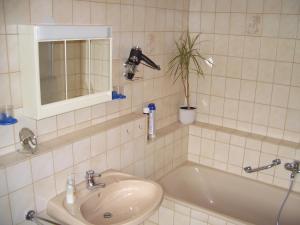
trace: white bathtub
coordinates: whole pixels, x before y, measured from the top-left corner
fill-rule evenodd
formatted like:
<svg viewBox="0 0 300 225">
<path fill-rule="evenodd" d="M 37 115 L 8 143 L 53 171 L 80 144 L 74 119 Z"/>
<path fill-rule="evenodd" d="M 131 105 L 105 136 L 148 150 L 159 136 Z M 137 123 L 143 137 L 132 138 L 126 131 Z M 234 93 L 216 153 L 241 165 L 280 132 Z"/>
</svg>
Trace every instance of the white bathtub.
<svg viewBox="0 0 300 225">
<path fill-rule="evenodd" d="M 206 210 L 213 212 L 228 218 L 234 218 L 241 222 L 246 224 L 265 225 L 275 225 L 277 212 L 286 193 L 286 190 L 238 176 L 196 164 L 189 162 L 164 176 L 159 182 L 163 187 L 167 196 L 172 199 Z M 290 195 L 282 215 L 280 225 L 300 225 L 300 194 L 292 192 Z"/>
</svg>

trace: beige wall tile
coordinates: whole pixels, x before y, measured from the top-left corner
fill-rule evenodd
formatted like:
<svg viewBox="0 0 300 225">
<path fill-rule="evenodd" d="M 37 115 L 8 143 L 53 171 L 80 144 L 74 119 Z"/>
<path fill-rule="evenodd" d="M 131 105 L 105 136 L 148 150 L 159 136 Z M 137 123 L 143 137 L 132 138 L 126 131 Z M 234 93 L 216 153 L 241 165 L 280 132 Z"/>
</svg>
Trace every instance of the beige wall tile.
<svg viewBox="0 0 300 225">
<path fill-rule="evenodd" d="M 52 7 L 52 0 L 30 0 L 31 16 L 31 23 L 36 24 L 49 24 L 54 23 L 54 21 L 52 13 L 53 12 Z"/>
<path fill-rule="evenodd" d="M 74 163 L 75 165 L 90 158 L 91 146 L 91 142 L 90 138 L 87 138 L 80 141 L 74 143 L 73 145 L 73 149 Z"/>
<path fill-rule="evenodd" d="M 74 111 L 66 113 L 65 113 L 57 116 L 57 127 L 58 129 L 62 129 L 68 127 L 74 126 L 75 124 L 75 118 Z"/>
<path fill-rule="evenodd" d="M 230 29 L 230 14 L 228 13 L 216 13 L 215 22 L 215 33 L 222 34 L 228 34 Z"/>
<path fill-rule="evenodd" d="M 90 10 L 90 2 L 84 1 L 73 1 L 73 24 L 77 25 L 90 24 L 91 19 Z"/>
<path fill-rule="evenodd" d="M 299 13 L 300 8 L 300 4 L 299 1 L 295 0 L 283 0 L 282 3 L 282 11 L 281 11 L 282 13 L 291 14 L 295 14 Z"/>
<path fill-rule="evenodd" d="M 14 138 L 13 127 L 1 126 L 0 127 L 0 132 L 1 138 L 0 143 L 0 147 L 5 147 L 13 144 L 14 140 Z"/>
<path fill-rule="evenodd" d="M 283 1 L 279 0 L 265 0 L 264 3 L 264 12 L 267 13 L 280 13 L 281 11 L 281 2 Z"/>
<path fill-rule="evenodd" d="M 32 174 L 33 180 L 34 182 L 43 178 L 53 175 L 53 161 L 52 152 L 38 156 L 31 159 L 31 164 Z"/>
<path fill-rule="evenodd" d="M 29 161 L 25 161 L 10 167 L 6 168 L 7 182 L 9 192 L 12 192 L 23 187 L 32 183 L 32 180 L 31 169 Z M 19 175 L 22 174 L 22 176 Z"/>
<path fill-rule="evenodd" d="M 216 0 L 202 0 L 201 10 L 205 12 L 214 12 L 215 10 Z"/>
<path fill-rule="evenodd" d="M 53 164 L 55 173 L 59 172 L 72 166 L 73 164 L 73 158 L 72 145 L 69 145 L 62 147 L 53 151 Z"/>
<path fill-rule="evenodd" d="M 12 225 L 12 221 L 11 214 L 10 205 L 8 196 L 4 196 L 0 198 L 0 206 L 1 208 L 0 213 L 1 223 L 7 225 Z"/>
<path fill-rule="evenodd" d="M 53 132 L 57 130 L 57 123 L 55 115 L 54 117 L 51 117 L 37 121 L 37 131 L 38 135 L 42 135 L 47 134 Z"/>
<path fill-rule="evenodd" d="M 299 99 L 300 93 L 300 88 L 298 87 L 291 87 L 290 92 L 288 107 L 291 108 L 295 109 L 300 110 L 300 103 Z"/>
<path fill-rule="evenodd" d="M 2 60 L 1 59 L 0 68 L 0 73 L 7 73 L 8 71 L 8 64 L 7 51 L 6 36 L 2 35 L 0 35 L 0 56 Z"/>
<path fill-rule="evenodd" d="M 30 210 L 35 209 L 34 198 L 33 185 L 29 185 L 15 192 L 10 195 L 10 203 L 11 207 L 13 224 L 16 224 L 21 222 L 24 221 L 24 214 Z"/>
<path fill-rule="evenodd" d="M 62 24 L 72 24 L 72 14 L 73 16 L 72 7 L 72 0 L 53 0 L 53 16 L 55 23 Z"/>
<path fill-rule="evenodd" d="M 107 19 L 106 10 L 106 5 L 105 3 L 91 2 L 91 23 L 94 24 L 101 25 L 105 25 L 106 23 L 106 17 Z"/>
<path fill-rule="evenodd" d="M 288 102 L 289 88 L 286 86 L 279 85 L 275 85 L 273 86 L 272 101 L 272 105 L 276 106 L 280 106 L 284 107 L 287 106 Z"/>
<path fill-rule="evenodd" d="M 46 178 L 34 183 L 34 187 L 35 201 L 37 212 L 40 212 L 46 210 L 48 201 L 56 195 L 55 182 L 54 177 L 52 176 L 47 178 Z"/>
<path fill-rule="evenodd" d="M 7 23 L 10 27 L 10 25 L 25 24 L 29 24 L 30 22 L 30 10 L 29 5 L 30 7 L 29 0 L 5 0 L 4 3 L 6 25 Z M 15 32 L 15 27 L 14 30 Z"/>
<path fill-rule="evenodd" d="M 7 182 L 5 169 L 0 169 L 0 196 L 3 196 L 7 194 L 8 192 Z"/>
<path fill-rule="evenodd" d="M 280 19 L 280 14 L 264 14 L 263 17 L 263 35 L 266 36 L 273 37 L 277 37 L 278 33 L 279 33 Z"/>
<path fill-rule="evenodd" d="M 103 132 L 101 133 L 91 137 L 91 155 L 94 156 L 98 155 L 106 151 L 107 147 L 106 141 L 106 132 Z"/>
</svg>

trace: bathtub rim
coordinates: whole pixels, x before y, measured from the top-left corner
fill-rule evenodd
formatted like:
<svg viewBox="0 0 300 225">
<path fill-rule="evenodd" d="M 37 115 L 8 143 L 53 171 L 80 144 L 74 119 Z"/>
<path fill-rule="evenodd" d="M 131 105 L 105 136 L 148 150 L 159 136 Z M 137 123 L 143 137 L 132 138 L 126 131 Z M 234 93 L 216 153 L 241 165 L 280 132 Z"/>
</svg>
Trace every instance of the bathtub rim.
<svg viewBox="0 0 300 225">
<path fill-rule="evenodd" d="M 242 179 L 257 183 L 259 184 L 268 186 L 273 188 L 282 190 L 286 192 L 288 191 L 288 188 L 286 188 L 272 184 L 268 183 L 255 179 L 253 179 L 250 177 L 239 175 L 226 171 L 216 168 L 208 166 L 198 163 L 187 160 L 183 163 L 175 167 L 171 170 L 158 179 L 156 180 L 159 184 L 160 182 L 160 181 L 168 175 L 170 174 L 181 167 L 186 166 L 196 166 L 203 167 L 209 170 L 214 170 L 223 173 L 231 175 L 240 179 Z M 292 190 L 291 193 L 292 194 L 298 195 L 300 198 L 300 192 L 299 192 Z M 296 175 L 300 177 L 300 174 Z M 290 178 L 288 181 L 290 182 Z M 295 181 L 294 184 L 295 186 Z M 290 177 L 289 175 L 288 177 Z"/>
<path fill-rule="evenodd" d="M 281 190 L 287 192 L 288 190 L 284 188 L 273 185 L 266 183 L 253 179 L 225 171 L 222 170 L 197 163 L 189 161 L 187 161 L 177 166 L 156 181 L 163 187 L 165 199 L 170 200 L 173 202 L 180 204 L 189 208 L 194 209 L 223 220 L 227 222 L 233 223 L 235 225 L 255 225 L 255 224 L 233 217 L 227 215 L 222 213 L 216 212 L 212 210 L 206 208 L 189 202 L 181 199 L 177 198 L 166 191 L 161 182 L 163 179 L 176 170 L 182 167 L 186 166 L 199 167 L 203 167 L 209 170 L 212 170 L 231 175 L 239 179 L 242 179 L 257 183 L 273 188 Z M 300 197 L 300 193 L 292 191 L 291 194 L 295 194 L 298 197 Z M 164 202 L 163 201 L 162 206 L 164 206 Z M 204 221 L 207 222 L 209 221 Z"/>
</svg>

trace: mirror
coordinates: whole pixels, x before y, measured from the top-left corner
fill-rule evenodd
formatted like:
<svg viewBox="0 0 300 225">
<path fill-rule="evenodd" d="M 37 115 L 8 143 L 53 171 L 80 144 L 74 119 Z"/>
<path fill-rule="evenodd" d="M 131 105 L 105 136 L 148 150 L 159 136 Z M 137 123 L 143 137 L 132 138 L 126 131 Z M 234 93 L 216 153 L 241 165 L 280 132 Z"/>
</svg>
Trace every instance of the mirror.
<svg viewBox="0 0 300 225">
<path fill-rule="evenodd" d="M 54 41 L 38 42 L 39 54 L 39 68 L 41 100 L 41 104 L 44 105 L 69 99 L 110 91 L 111 73 L 111 39 L 93 39 L 91 40 L 76 40 Z"/>
<path fill-rule="evenodd" d="M 58 41 L 56 42 L 43 42 L 39 43 L 39 58 L 40 78 L 41 100 L 42 105 L 51 103 L 63 100 L 66 98 L 65 63 L 64 64 L 65 59 L 64 50 L 64 41 Z"/>
</svg>

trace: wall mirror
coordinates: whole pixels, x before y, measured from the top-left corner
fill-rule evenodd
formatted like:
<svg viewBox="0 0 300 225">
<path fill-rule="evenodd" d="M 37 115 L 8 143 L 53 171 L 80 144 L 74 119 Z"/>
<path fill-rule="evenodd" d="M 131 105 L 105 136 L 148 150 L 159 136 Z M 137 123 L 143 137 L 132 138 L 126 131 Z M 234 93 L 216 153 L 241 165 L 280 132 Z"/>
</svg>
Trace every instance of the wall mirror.
<svg viewBox="0 0 300 225">
<path fill-rule="evenodd" d="M 40 119 L 111 100 L 112 83 L 111 74 L 112 57 L 111 52 L 112 46 L 111 31 L 111 27 L 95 26 L 20 26 L 19 30 L 20 34 L 20 46 L 21 66 L 23 93 L 23 113 L 26 115 L 36 119 Z"/>
</svg>

